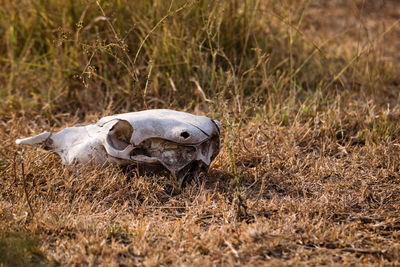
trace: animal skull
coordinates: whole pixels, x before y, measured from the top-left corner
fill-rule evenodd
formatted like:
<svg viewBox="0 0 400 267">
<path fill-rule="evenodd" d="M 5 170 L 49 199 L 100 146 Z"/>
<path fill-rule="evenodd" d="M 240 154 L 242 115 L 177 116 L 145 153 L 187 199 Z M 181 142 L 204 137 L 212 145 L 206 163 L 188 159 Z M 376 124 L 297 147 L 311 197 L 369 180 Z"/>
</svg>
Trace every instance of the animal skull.
<svg viewBox="0 0 400 267">
<path fill-rule="evenodd" d="M 207 170 L 211 162 L 219 152 L 220 146 L 219 133 L 219 122 L 203 116 L 197 116 L 187 113 L 164 109 L 127 113 L 104 117 L 95 124 L 80 126 L 68 127 L 54 134 L 47 132 L 31 137 L 15 140 L 18 145 L 42 145 L 45 149 L 54 151 L 61 156 L 63 164 L 69 164 L 93 162 L 100 165 L 114 163 L 124 166 L 131 165 L 141 165 L 152 168 L 162 166 L 168 170 L 176 177 L 183 179 L 189 175 L 194 175 L 203 170 Z"/>
</svg>

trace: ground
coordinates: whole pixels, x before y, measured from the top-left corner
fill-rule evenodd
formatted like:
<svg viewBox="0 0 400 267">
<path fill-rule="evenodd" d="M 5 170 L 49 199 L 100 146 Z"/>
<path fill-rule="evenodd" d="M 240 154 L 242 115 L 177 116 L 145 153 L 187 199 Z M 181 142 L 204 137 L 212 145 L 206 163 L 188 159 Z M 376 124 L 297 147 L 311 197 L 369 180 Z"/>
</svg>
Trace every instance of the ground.
<svg viewBox="0 0 400 267">
<path fill-rule="evenodd" d="M 400 7 L 396 1 L 253 1 L 142 1 L 133 6 L 129 1 L 25 1 L 3 4 L 0 8 L 0 118 L 0 266 L 100 265 L 104 266 L 213 265 L 400 265 L 400 259 L 400 104 L 400 53 Z M 128 173 L 117 166 L 100 167 L 88 166 L 78 171 L 72 167 L 63 167 L 57 155 L 36 147 L 18 147 L 14 139 L 81 123 L 92 123 L 105 115 L 148 108 L 170 108 L 209 116 L 222 122 L 222 149 L 207 173 L 203 173 L 180 190 L 168 173 L 143 173 L 133 170 Z"/>
</svg>

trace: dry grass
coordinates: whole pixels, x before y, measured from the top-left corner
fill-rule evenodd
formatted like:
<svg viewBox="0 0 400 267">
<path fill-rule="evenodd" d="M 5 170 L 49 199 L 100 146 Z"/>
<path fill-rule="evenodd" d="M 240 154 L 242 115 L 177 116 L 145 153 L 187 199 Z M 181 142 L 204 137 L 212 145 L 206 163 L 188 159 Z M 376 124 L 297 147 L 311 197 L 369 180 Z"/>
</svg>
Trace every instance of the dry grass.
<svg viewBox="0 0 400 267">
<path fill-rule="evenodd" d="M 128 1 L 95 2 L 91 1 L 34 1 L 4 2 L 0 8 L 0 107 L 0 266 L 73 265 L 251 265 L 400 265 L 400 104 L 399 84 L 400 8 L 396 1 L 279 1 L 173 1 L 143 1 L 133 5 Z M 79 172 L 71 168 L 63 169 L 57 156 L 35 148 L 20 148 L 14 145 L 15 138 L 82 122 L 92 122 L 106 114 L 147 108 L 168 107 L 211 116 L 223 122 L 223 147 L 210 170 L 178 192 L 171 190 L 173 185 L 168 174 L 126 173 L 116 167 L 102 169 L 91 166 Z"/>
</svg>

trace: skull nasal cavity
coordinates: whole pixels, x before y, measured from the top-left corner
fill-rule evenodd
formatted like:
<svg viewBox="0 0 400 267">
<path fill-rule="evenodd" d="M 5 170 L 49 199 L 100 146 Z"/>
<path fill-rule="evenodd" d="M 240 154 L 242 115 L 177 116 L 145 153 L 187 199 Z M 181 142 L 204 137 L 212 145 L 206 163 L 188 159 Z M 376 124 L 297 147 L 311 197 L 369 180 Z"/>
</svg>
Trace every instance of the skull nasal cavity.
<svg viewBox="0 0 400 267">
<path fill-rule="evenodd" d="M 186 139 L 191 135 L 187 132 L 185 131 L 181 133 L 180 136 L 184 138 L 185 139 Z"/>
</svg>

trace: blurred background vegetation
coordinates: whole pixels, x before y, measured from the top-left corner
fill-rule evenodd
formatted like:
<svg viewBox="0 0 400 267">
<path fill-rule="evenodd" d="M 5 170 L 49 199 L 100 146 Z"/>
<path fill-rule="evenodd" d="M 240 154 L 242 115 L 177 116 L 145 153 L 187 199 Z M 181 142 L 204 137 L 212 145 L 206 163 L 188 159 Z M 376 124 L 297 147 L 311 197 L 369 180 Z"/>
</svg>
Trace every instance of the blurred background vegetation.
<svg viewBox="0 0 400 267">
<path fill-rule="evenodd" d="M 374 98 L 374 107 L 383 109 L 398 102 L 399 72 L 399 54 L 395 47 L 399 47 L 399 16 L 395 1 L 332 1 L 288 0 L 284 1 L 258 0 L 176 0 L 106 1 L 38 0 L 34 1 L 2 1 L 0 9 L 0 102 L 2 117 L 39 115 L 54 123 L 67 116 L 82 118 L 89 114 L 104 114 L 132 111 L 148 108 L 172 108 L 223 117 L 229 116 L 234 120 L 258 114 L 285 124 L 298 118 L 307 120 L 316 116 L 318 112 L 332 108 L 331 104 L 344 106 L 356 103 L 362 96 L 365 103 Z"/>
</svg>

